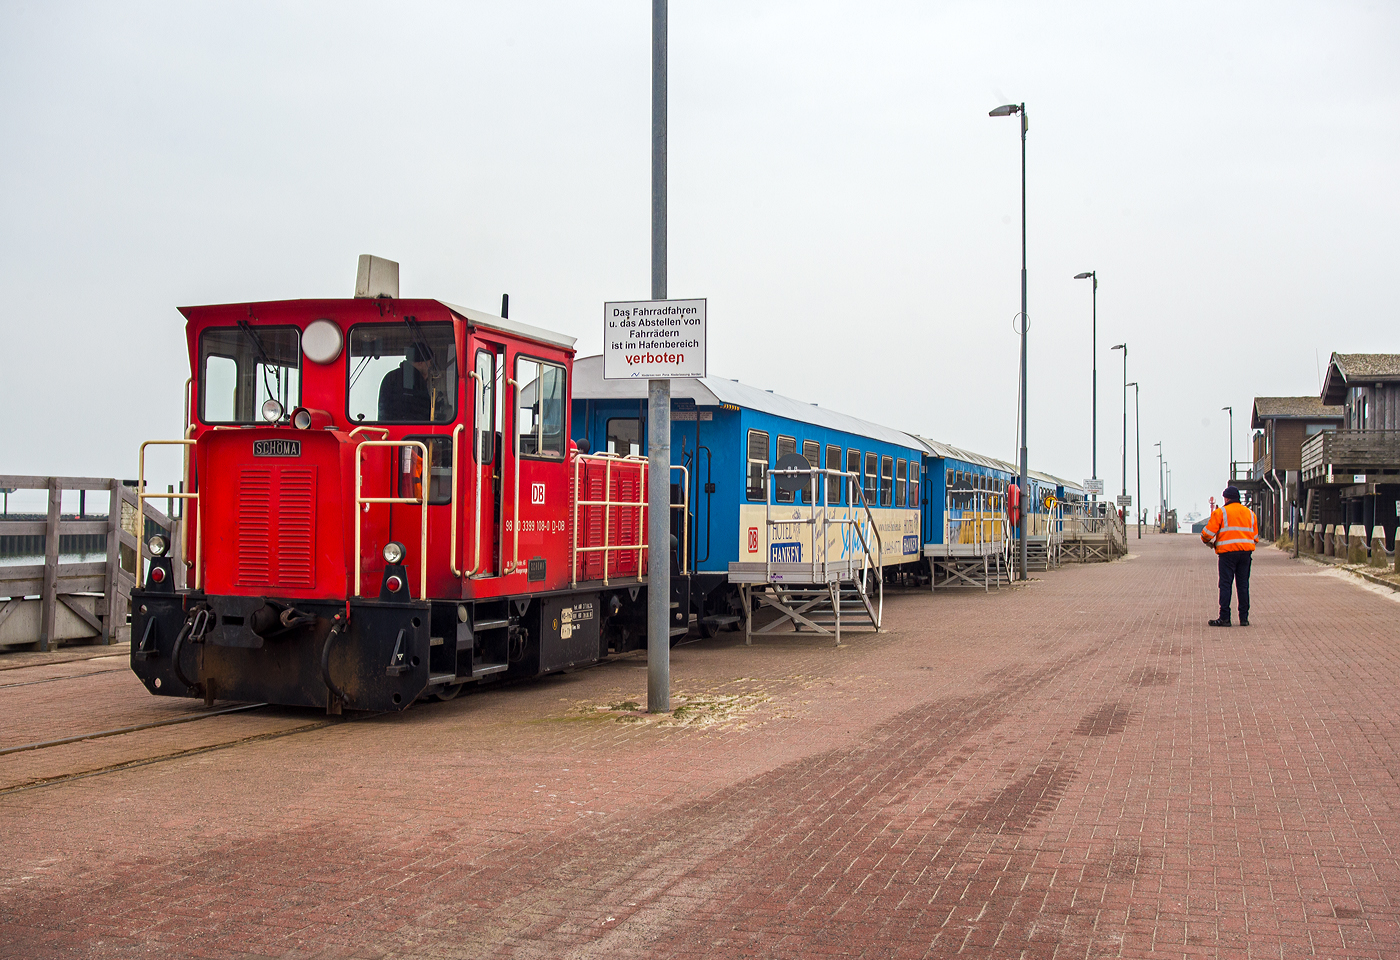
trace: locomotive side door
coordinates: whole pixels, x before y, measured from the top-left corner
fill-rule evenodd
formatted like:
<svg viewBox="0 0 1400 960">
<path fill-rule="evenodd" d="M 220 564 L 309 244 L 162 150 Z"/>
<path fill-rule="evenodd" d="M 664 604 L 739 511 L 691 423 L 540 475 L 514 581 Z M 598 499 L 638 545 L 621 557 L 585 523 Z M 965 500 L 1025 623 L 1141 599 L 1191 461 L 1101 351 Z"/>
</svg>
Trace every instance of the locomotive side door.
<svg viewBox="0 0 1400 960">
<path fill-rule="evenodd" d="M 471 340 L 473 408 L 470 505 L 469 531 L 475 578 L 495 577 L 501 573 L 502 504 L 507 474 L 504 437 L 508 435 L 505 375 L 505 345 L 475 337 Z"/>
</svg>

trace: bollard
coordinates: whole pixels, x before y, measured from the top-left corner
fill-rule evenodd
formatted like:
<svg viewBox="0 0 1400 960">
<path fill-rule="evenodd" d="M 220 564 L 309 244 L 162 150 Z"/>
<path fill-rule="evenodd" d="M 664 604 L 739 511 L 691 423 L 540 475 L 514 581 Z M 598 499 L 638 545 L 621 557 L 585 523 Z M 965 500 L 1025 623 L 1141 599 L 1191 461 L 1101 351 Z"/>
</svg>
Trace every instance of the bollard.
<svg viewBox="0 0 1400 960">
<path fill-rule="evenodd" d="M 1305 537 L 1303 542 L 1308 553 L 1312 554 L 1317 552 L 1317 544 L 1316 540 L 1317 532 L 1317 525 L 1313 523 L 1309 523 L 1305 525 Z"/>
<path fill-rule="evenodd" d="M 1322 535 L 1322 548 L 1321 553 L 1326 556 L 1335 556 L 1334 528 L 1334 524 L 1327 524 Z"/>
<path fill-rule="evenodd" d="M 1383 568 L 1387 567 L 1386 556 L 1386 542 L 1384 528 L 1376 525 L 1372 530 L 1370 563 L 1372 567 Z"/>
<path fill-rule="evenodd" d="M 1352 524 L 1347 530 L 1347 539 L 1348 547 L 1347 558 L 1349 564 L 1365 564 L 1369 558 L 1369 552 L 1366 546 L 1366 532 L 1364 526 L 1357 524 Z"/>
</svg>

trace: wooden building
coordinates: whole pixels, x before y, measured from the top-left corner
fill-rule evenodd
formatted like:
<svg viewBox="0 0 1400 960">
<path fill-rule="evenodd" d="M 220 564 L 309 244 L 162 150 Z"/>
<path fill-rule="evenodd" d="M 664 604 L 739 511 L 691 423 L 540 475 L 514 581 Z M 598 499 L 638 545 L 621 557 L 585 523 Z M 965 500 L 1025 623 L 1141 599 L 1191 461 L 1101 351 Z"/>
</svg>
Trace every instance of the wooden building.
<svg viewBox="0 0 1400 960">
<path fill-rule="evenodd" d="M 1302 447 L 1307 439 L 1320 433 L 1337 429 L 1343 423 L 1343 407 L 1329 405 L 1317 396 L 1297 397 L 1255 397 L 1250 424 L 1254 431 L 1252 479 L 1257 482 L 1253 504 L 1258 512 L 1261 536 L 1276 537 L 1289 524 L 1291 504 L 1297 501 Z"/>
<path fill-rule="evenodd" d="M 1301 480 L 1305 496 L 1304 521 L 1342 529 L 1350 542 L 1358 533 L 1369 542 L 1378 526 L 1383 529 L 1386 549 L 1394 553 L 1400 485 L 1400 354 L 1335 354 L 1331 356 L 1320 397 L 1321 403 L 1342 409 L 1342 423 L 1338 428 L 1306 438 L 1301 447 Z"/>
</svg>

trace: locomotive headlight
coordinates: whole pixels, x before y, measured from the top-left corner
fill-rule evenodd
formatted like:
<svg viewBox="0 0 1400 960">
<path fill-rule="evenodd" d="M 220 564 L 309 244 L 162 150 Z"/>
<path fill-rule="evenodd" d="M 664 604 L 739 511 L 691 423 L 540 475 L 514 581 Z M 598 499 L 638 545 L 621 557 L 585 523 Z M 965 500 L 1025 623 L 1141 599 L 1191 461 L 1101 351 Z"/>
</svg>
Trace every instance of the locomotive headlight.
<svg viewBox="0 0 1400 960">
<path fill-rule="evenodd" d="M 271 423 L 275 423 L 281 420 L 284 414 L 284 409 L 281 403 L 277 399 L 270 398 L 262 403 L 261 413 L 265 421 Z"/>
<path fill-rule="evenodd" d="M 292 414 L 292 423 L 295 428 L 302 430 L 308 429 L 311 425 L 312 421 L 312 417 L 309 411 L 304 408 L 299 408 Z"/>
<path fill-rule="evenodd" d="M 392 541 L 384 545 L 383 554 L 384 558 L 387 564 L 394 565 L 399 564 L 403 559 L 405 553 L 404 548 L 400 543 Z"/>
<path fill-rule="evenodd" d="M 168 544 L 164 537 L 156 535 L 151 537 L 148 543 L 148 547 L 150 554 L 154 557 L 160 557 L 164 556 L 168 548 Z"/>
</svg>

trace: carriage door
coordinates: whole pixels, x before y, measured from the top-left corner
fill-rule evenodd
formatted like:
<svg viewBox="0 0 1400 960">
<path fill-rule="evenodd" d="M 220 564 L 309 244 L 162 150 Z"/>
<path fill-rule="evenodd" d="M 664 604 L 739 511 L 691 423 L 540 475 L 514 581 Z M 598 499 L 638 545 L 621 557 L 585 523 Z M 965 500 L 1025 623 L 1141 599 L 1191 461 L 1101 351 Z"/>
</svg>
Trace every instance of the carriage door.
<svg viewBox="0 0 1400 960">
<path fill-rule="evenodd" d="M 503 378 L 505 367 L 504 345 L 476 339 L 473 343 L 472 383 L 474 395 L 473 432 L 470 501 L 470 514 L 473 518 L 469 533 L 471 539 L 470 554 L 476 577 L 498 576 L 501 569 L 502 500 L 505 474 L 503 437 L 505 392 Z"/>
</svg>

